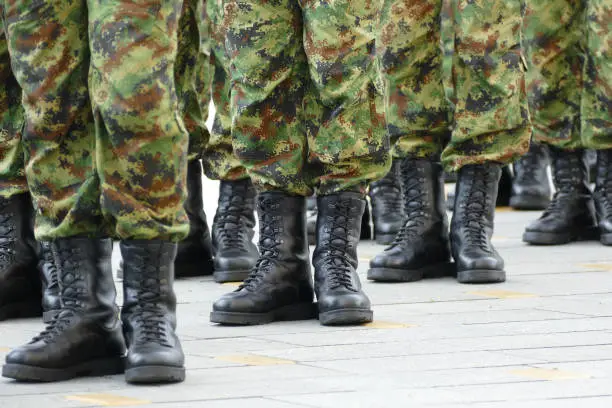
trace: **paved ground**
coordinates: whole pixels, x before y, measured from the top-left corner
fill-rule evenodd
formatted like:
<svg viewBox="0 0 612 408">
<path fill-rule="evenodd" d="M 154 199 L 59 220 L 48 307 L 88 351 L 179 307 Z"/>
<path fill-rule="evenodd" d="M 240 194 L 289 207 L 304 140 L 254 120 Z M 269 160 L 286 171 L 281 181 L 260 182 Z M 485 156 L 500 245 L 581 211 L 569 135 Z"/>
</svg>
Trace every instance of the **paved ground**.
<svg viewBox="0 0 612 408">
<path fill-rule="evenodd" d="M 180 333 L 187 356 L 188 380 L 181 385 L 157 387 L 126 386 L 121 376 L 96 379 L 84 379 L 58 384 L 19 384 L 0 379 L 0 408 L 41 407 L 147 406 L 175 408 L 205 407 L 209 408 L 374 407 L 574 408 L 581 405 L 590 408 L 612 408 L 612 251 L 594 242 L 547 248 L 526 247 L 519 241 L 524 225 L 538 214 L 500 211 L 497 216 L 497 231 L 495 242 L 506 260 L 509 281 L 500 285 L 462 286 L 450 279 L 439 279 L 408 284 L 383 284 L 365 283 L 365 287 L 375 306 L 375 323 L 366 326 L 350 328 L 326 328 L 313 321 L 240 328 L 213 326 L 208 320 L 211 301 L 234 287 L 217 285 L 207 278 L 178 281 Z M 0 358 L 10 349 L 26 341 L 42 327 L 38 321 L 19 321 L 0 324 Z M 368 259 L 382 249 L 369 242 L 360 247 L 360 273 L 365 274 Z M 214 211 L 216 186 L 208 182 L 205 187 L 209 215 Z"/>
</svg>

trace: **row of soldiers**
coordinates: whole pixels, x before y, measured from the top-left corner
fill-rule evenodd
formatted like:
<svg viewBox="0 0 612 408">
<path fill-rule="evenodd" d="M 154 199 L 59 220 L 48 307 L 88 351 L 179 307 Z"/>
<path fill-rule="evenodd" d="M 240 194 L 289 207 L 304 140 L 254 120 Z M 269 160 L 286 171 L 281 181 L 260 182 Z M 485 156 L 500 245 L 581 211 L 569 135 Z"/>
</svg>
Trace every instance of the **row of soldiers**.
<svg viewBox="0 0 612 408">
<path fill-rule="evenodd" d="M 371 195 L 388 179 L 401 181 L 401 204 L 384 212 L 402 210 L 399 229 L 375 232 L 391 246 L 371 262 L 368 278 L 383 281 L 415 281 L 431 273 L 453 273 L 461 283 L 504 282 L 504 262 L 491 243 L 496 198 L 503 167 L 527 153 L 531 139 L 549 146 L 557 191 L 545 215 L 529 229 L 531 243 L 565 243 L 599 223 L 601 242 L 610 244 L 612 210 L 610 46 L 611 7 L 608 0 L 528 0 L 526 11 L 521 0 L 331 0 L 185 0 L 132 1 L 112 0 L 0 0 L 4 28 L 0 46 L 2 128 L 0 154 L 0 318 L 40 314 L 40 268 L 43 273 L 43 305 L 49 326 L 29 343 L 8 353 L 2 375 L 19 380 L 54 381 L 82 376 L 125 372 L 128 383 L 179 382 L 185 378 L 184 357 L 177 335 L 174 277 L 213 273 L 218 282 L 241 280 L 243 285 L 214 302 L 210 320 L 222 324 L 260 324 L 283 319 L 318 318 L 323 325 L 360 324 L 373 320 L 372 308 L 357 276 L 357 251 L 369 185 Z M 210 235 L 203 210 L 202 167 L 209 178 L 220 180 L 219 203 Z M 119 319 L 110 260 L 113 239 L 120 241 L 124 299 Z M 458 172 L 453 215 L 449 233 L 443 184 L 443 169 Z M 590 192 L 583 148 L 597 149 L 597 188 Z M 316 221 L 312 226 L 314 253 L 309 257 L 306 196 L 316 195 Z M 205 127 L 210 99 L 216 107 L 211 132 Z M 255 207 L 259 216 L 259 249 L 253 244 Z"/>
</svg>

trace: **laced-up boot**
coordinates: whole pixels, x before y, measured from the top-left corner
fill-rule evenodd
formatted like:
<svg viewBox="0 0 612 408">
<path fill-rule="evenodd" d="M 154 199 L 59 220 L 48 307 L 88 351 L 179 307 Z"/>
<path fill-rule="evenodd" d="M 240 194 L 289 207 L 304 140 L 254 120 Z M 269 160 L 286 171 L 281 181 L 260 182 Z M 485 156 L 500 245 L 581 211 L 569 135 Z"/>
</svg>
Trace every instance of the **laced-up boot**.
<svg viewBox="0 0 612 408">
<path fill-rule="evenodd" d="M 357 324 L 372 321 L 373 317 L 370 301 L 363 290 L 356 270 L 358 265 L 357 250 L 360 233 L 361 220 L 366 204 L 365 200 L 359 193 L 351 192 L 342 192 L 318 197 L 317 245 L 313 255 L 313 263 L 315 270 L 315 292 L 317 296 L 320 323 L 324 325 Z"/>
<path fill-rule="evenodd" d="M 535 245 L 559 245 L 582 239 L 594 239 L 597 235 L 597 227 L 595 209 L 591 192 L 588 185 L 588 172 L 583 150 L 565 151 L 551 146 L 550 150 L 552 158 L 553 179 L 556 189 L 554 196 L 548 207 L 539 219 L 529 225 L 523 235 L 523 241 Z"/>
<path fill-rule="evenodd" d="M 309 245 L 316 245 L 317 223 L 318 214 L 317 207 L 317 200 L 316 196 L 312 196 L 307 199 L 307 225 L 308 241 Z M 372 234 L 370 222 L 370 211 L 367 203 L 361 221 L 361 229 L 360 240 L 368 240 L 372 238 Z"/>
<path fill-rule="evenodd" d="M 501 174 L 501 166 L 491 163 L 480 165 L 467 165 L 460 169 L 458 181 L 454 214 L 451 223 L 451 248 L 457 271 L 457 280 L 462 283 L 493 283 L 505 281 L 504 262 L 491 243 L 494 226 L 494 216 L 498 185 Z"/>
<path fill-rule="evenodd" d="M 256 262 L 258 257 L 258 251 L 256 246 L 253 242 L 255 221 L 255 200 L 256 192 L 249 178 L 243 180 L 233 181 L 221 181 L 217 211 L 213 223 L 214 271 L 214 278 L 216 282 L 242 281 L 247 278 L 249 272 Z"/>
<path fill-rule="evenodd" d="M 394 241 L 386 250 L 371 260 L 367 279 L 378 281 L 401 282 L 417 281 L 426 276 L 439 276 L 452 274 L 452 267 L 449 240 L 448 221 L 444 205 L 444 182 L 441 164 L 425 160 L 404 159 L 401 165 L 401 176 L 404 205 L 404 212 L 406 216 L 404 224 Z"/>
<path fill-rule="evenodd" d="M 551 192 L 547 170 L 548 164 L 548 158 L 546 146 L 541 144 L 532 143 L 528 152 L 514 164 L 514 170 L 515 176 L 512 186 L 512 196 L 510 200 L 510 206 L 515 209 L 520 210 L 544 210 L 550 202 Z"/>
<path fill-rule="evenodd" d="M 43 323 L 50 323 L 61 310 L 60 292 L 58 271 L 55 262 L 53 254 L 51 242 L 41 242 L 41 259 L 40 263 L 41 277 L 43 288 L 42 306 L 43 310 Z"/>
<path fill-rule="evenodd" d="M 596 185 L 594 195 L 594 199 L 597 212 L 600 236 L 600 240 L 603 245 L 612 245 L 612 149 L 598 150 Z"/>
<path fill-rule="evenodd" d="M 0 197 L 0 321 L 12 318 L 41 316 L 41 286 L 37 265 L 36 245 L 33 234 L 33 210 L 30 195 L 25 193 L 7 198 Z"/>
<path fill-rule="evenodd" d="M 509 166 L 503 166 L 501 172 L 500 180 L 498 184 L 496 201 L 495 203 L 496 207 L 507 207 L 510 203 L 512 191 L 513 176 L 510 170 Z M 447 196 L 446 206 L 448 211 L 454 211 L 455 205 L 455 192 L 450 192 Z"/>
<path fill-rule="evenodd" d="M 124 261 L 124 302 L 121 314 L 125 338 L 128 346 L 128 353 L 126 367 L 126 381 L 130 383 L 164 383 L 179 382 L 185 380 L 184 356 L 179 339 L 176 334 L 176 298 L 173 287 L 175 258 L 177 253 L 177 244 L 164 241 L 152 240 L 153 241 L 133 240 L 119 243 Z"/>
<path fill-rule="evenodd" d="M 116 293 L 111 270 L 112 241 L 108 239 L 69 238 L 56 240 L 52 244 L 53 257 L 59 272 L 59 281 L 61 310 L 48 327 L 29 343 L 12 351 L 7 355 L 2 374 L 6 377 L 24 381 L 41 381 L 46 382 L 67 380 L 78 376 L 97 376 L 118 374 L 124 371 L 125 345 L 118 316 L 118 309 L 115 303 Z"/>
<path fill-rule="evenodd" d="M 259 234 L 259 259 L 247 278 L 237 290 L 223 296 L 214 303 L 210 318 L 211 322 L 238 325 L 247 325 L 262 324 L 278 320 L 297 320 L 315 318 L 317 309 L 313 303 L 313 292 L 306 232 L 306 215 L 305 198 L 289 195 L 279 192 L 264 192 L 258 194 Z"/>
<path fill-rule="evenodd" d="M 374 237 L 377 244 L 383 245 L 387 245 L 391 244 L 404 223 L 404 214 L 402 204 L 402 193 L 399 178 L 399 169 L 401 160 L 396 159 L 387 175 L 381 179 L 370 184 L 369 191 L 369 195 L 372 208 L 372 217 L 374 229 Z"/>
</svg>

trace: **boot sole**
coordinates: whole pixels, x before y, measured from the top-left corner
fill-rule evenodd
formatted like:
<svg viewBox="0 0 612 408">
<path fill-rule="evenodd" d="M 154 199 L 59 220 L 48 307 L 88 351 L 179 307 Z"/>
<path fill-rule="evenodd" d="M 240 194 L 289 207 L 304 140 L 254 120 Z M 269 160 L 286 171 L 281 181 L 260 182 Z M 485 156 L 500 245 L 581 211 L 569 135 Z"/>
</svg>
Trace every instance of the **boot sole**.
<svg viewBox="0 0 612 408">
<path fill-rule="evenodd" d="M 248 270 L 230 271 L 217 271 L 216 269 L 213 275 L 214 281 L 218 283 L 235 282 L 241 282 L 245 280 L 248 276 L 250 271 Z"/>
<path fill-rule="evenodd" d="M 601 234 L 600 238 L 600 242 L 604 245 L 608 246 L 612 246 L 612 233 L 608 233 L 604 234 Z"/>
<path fill-rule="evenodd" d="M 19 381 L 44 382 L 52 382 L 63 381 L 78 377 L 114 375 L 123 373 L 125 369 L 125 360 L 122 356 L 116 358 L 92 360 L 70 367 L 59 369 L 54 369 L 18 364 L 5 364 L 2 369 L 2 376 Z"/>
<path fill-rule="evenodd" d="M 60 310 L 51 310 L 43 312 L 42 319 L 43 317 L 43 323 L 45 323 L 47 324 L 52 322 L 57 314 L 59 314 Z"/>
<path fill-rule="evenodd" d="M 470 270 L 466 271 L 459 271 L 457 274 L 457 280 L 459 283 L 470 284 L 493 283 L 500 283 L 506 281 L 506 275 L 505 271 L 495 270 Z"/>
<path fill-rule="evenodd" d="M 389 245 L 394 241 L 396 234 L 380 234 L 376 233 L 375 236 L 375 240 L 376 244 L 381 245 Z"/>
<path fill-rule="evenodd" d="M 534 245 L 562 245 L 577 241 L 581 241 L 596 240 L 599 234 L 595 226 L 579 232 L 558 233 L 536 232 L 530 232 L 528 231 L 523 234 L 522 241 Z"/>
<path fill-rule="evenodd" d="M 546 209 L 550 202 L 550 199 L 546 197 L 533 196 L 529 195 L 523 195 L 521 196 L 515 196 L 510 199 L 510 207 L 517 210 L 528 211 L 542 211 Z"/>
<path fill-rule="evenodd" d="M 424 278 L 440 277 L 445 276 L 455 276 L 455 267 L 453 263 L 449 262 L 447 263 L 441 263 L 424 267 L 423 268 L 410 270 L 390 268 L 372 268 L 368 270 L 367 279 L 380 282 L 411 282 L 418 281 Z"/>
<path fill-rule="evenodd" d="M 315 303 L 301 303 L 278 308 L 266 313 L 251 313 L 231 312 L 213 311 L 210 315 L 210 322 L 217 323 L 228 325 L 258 325 L 278 321 L 308 320 L 316 318 L 317 314 L 317 308 Z"/>
<path fill-rule="evenodd" d="M 145 384 L 172 383 L 183 382 L 186 376 L 185 367 L 180 367 L 150 365 L 152 366 L 142 366 L 125 369 L 125 376 L 126 382 L 133 384 Z"/>
<path fill-rule="evenodd" d="M 204 276 L 211 276 L 214 272 L 214 268 L 212 259 L 208 260 L 199 260 L 195 262 L 187 262 L 175 263 L 175 278 L 182 278 Z"/>
<path fill-rule="evenodd" d="M 0 307 L 0 321 L 11 319 L 26 318 L 40 317 L 42 314 L 42 307 L 40 298 L 34 299 L 10 304 Z"/>
<path fill-rule="evenodd" d="M 354 325 L 358 324 L 369 323 L 373 321 L 373 311 L 369 309 L 341 309 L 339 310 L 334 310 L 320 313 L 318 317 L 321 324 L 326 326 L 341 325 Z"/>
</svg>

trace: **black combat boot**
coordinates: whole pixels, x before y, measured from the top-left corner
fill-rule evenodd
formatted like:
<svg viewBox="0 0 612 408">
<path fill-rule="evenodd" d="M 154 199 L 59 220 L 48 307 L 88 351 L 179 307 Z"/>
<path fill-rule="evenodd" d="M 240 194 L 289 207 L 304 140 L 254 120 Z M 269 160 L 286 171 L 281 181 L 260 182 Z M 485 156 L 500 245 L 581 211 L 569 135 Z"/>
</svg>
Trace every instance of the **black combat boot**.
<svg viewBox="0 0 612 408">
<path fill-rule="evenodd" d="M 214 253 L 214 280 L 219 283 L 245 280 L 258 258 L 258 251 L 256 246 L 253 242 L 255 222 L 255 200 L 256 192 L 249 178 L 243 180 L 231 181 L 221 181 L 220 185 L 218 205 L 212 229 Z"/>
<path fill-rule="evenodd" d="M 449 241 L 448 222 L 444 201 L 444 183 L 442 165 L 428 160 L 418 160 L 404 159 L 401 165 L 401 176 L 404 206 L 406 217 L 404 224 L 391 246 L 371 260 L 367 278 L 376 281 L 401 282 L 417 281 L 426 276 L 442 276 L 452 274 L 452 267 Z"/>
<path fill-rule="evenodd" d="M 370 301 L 363 291 L 356 269 L 358 265 L 357 246 L 359 241 L 361 222 L 366 203 L 361 194 L 353 192 L 342 192 L 318 197 L 317 245 L 313 255 L 313 263 L 315 270 L 315 292 L 317 296 L 320 323 L 324 325 L 357 324 L 372 321 L 373 317 Z"/>
<path fill-rule="evenodd" d="M 40 316 L 42 311 L 41 306 L 41 286 L 37 264 L 36 244 L 33 234 L 33 211 L 30 194 L 20 194 L 7 198 L 0 197 L 0 321 L 12 318 Z"/>
<path fill-rule="evenodd" d="M 56 266 L 53 254 L 51 242 L 41 242 L 41 260 L 39 265 L 41 272 L 41 278 L 43 286 L 42 306 L 43 310 L 43 323 L 50 323 L 61 310 L 60 293 L 58 270 Z"/>
<path fill-rule="evenodd" d="M 552 160 L 553 178 L 556 190 L 551 202 L 540 218 L 528 226 L 523 236 L 523 241 L 535 245 L 559 245 L 582 239 L 595 239 L 597 232 L 595 210 L 591 192 L 588 185 L 588 172 L 583 150 L 566 151 L 550 146 Z"/>
<path fill-rule="evenodd" d="M 187 179 L 187 198 L 184 205 L 189 221 L 189 235 L 183 241 L 179 243 L 175 264 L 175 268 L 176 278 L 200 276 L 205 276 L 213 274 L 213 249 L 211 236 L 207 222 L 203 204 L 202 177 L 202 165 L 199 159 L 188 162 Z M 123 279 L 123 259 L 116 274 L 118 279 Z"/>
<path fill-rule="evenodd" d="M 316 226 L 318 214 L 317 209 L 317 200 L 316 196 L 312 196 L 307 199 L 307 225 L 308 241 L 309 245 L 316 245 Z M 372 238 L 372 234 L 370 222 L 370 211 L 367 203 L 361 221 L 361 231 L 360 240 L 369 240 Z"/>
<path fill-rule="evenodd" d="M 491 163 L 480 165 L 467 165 L 460 169 L 457 185 L 455 208 L 451 224 L 451 248 L 457 271 L 457 278 L 460 283 L 495 283 L 505 281 L 504 262 L 491 243 L 494 226 L 495 203 L 502 170 L 500 165 Z"/>
<path fill-rule="evenodd" d="M 316 314 L 316 307 L 313 303 L 313 292 L 306 232 L 306 210 L 304 197 L 291 196 L 280 192 L 263 192 L 258 195 L 259 232 L 259 258 L 249 276 L 237 290 L 223 296 L 214 303 L 210 318 L 210 322 L 235 325 L 244 325 L 263 324 L 278 320 L 297 320 L 314 318 Z"/>
<path fill-rule="evenodd" d="M 175 258 L 177 253 L 177 244 L 164 241 L 154 241 L 134 240 L 121 242 L 120 247 L 124 262 L 124 277 L 123 281 L 124 301 L 121 316 L 123 323 L 123 329 L 128 349 L 125 377 L 128 383 L 168 383 L 185 381 L 184 355 L 176 332 L 176 298 L 173 287 L 174 279 Z"/>
<path fill-rule="evenodd" d="M 389 173 L 383 178 L 370 184 L 369 191 L 369 195 L 372 208 L 372 217 L 374 229 L 374 237 L 377 244 L 383 245 L 387 245 L 391 244 L 404 223 L 404 214 L 402 204 L 402 194 L 399 176 L 400 159 L 395 159 Z"/>
<path fill-rule="evenodd" d="M 24 381 L 41 381 L 46 382 L 67 380 L 78 376 L 97 376 L 118 374 L 124 371 L 125 345 L 118 316 L 118 309 L 115 303 L 116 294 L 111 267 L 112 240 L 108 239 L 68 238 L 55 240 L 52 244 L 53 256 L 59 272 L 59 279 L 61 310 L 49 326 L 29 343 L 12 351 L 7 355 L 2 374 L 6 377 Z"/>
<path fill-rule="evenodd" d="M 529 151 L 514 164 L 514 170 L 515 176 L 512 186 L 512 195 L 510 201 L 510 206 L 517 210 L 544 210 L 549 204 L 551 195 L 551 191 L 547 169 L 548 165 L 548 157 L 546 145 L 531 143 Z"/>
<path fill-rule="evenodd" d="M 510 205 L 511 195 L 512 195 L 513 175 L 509 167 L 510 166 L 503 166 L 501 172 L 500 180 L 498 184 L 496 202 L 495 207 L 506 207 Z M 447 211 L 454 211 L 455 205 L 455 192 L 450 192 L 447 197 Z"/>
<path fill-rule="evenodd" d="M 596 185 L 594 195 L 593 194 L 598 217 L 600 240 L 603 245 L 612 245 L 612 149 L 598 150 Z"/>
</svg>

